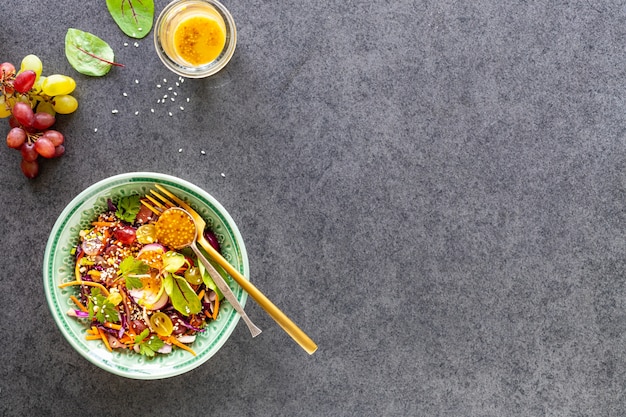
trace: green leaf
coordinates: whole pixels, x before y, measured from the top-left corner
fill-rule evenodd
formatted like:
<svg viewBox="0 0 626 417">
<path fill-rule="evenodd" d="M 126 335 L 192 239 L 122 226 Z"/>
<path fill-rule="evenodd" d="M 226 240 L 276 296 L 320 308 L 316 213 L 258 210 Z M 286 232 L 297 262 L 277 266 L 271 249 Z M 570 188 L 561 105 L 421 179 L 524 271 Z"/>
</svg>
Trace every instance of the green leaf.
<svg viewBox="0 0 626 417">
<path fill-rule="evenodd" d="M 153 0 L 106 0 L 107 7 L 112 17 L 121 30 L 130 37 L 140 39 L 148 35 L 153 25 L 154 13 L 154 4 Z"/>
<path fill-rule="evenodd" d="M 163 259 L 163 269 L 167 272 L 173 273 L 179 270 L 187 261 L 184 255 L 181 254 L 174 251 L 169 251 L 164 254 Z"/>
<path fill-rule="evenodd" d="M 115 214 L 119 219 L 125 221 L 129 223 L 133 223 L 136 217 L 140 210 L 141 206 L 140 197 L 137 195 L 133 195 L 129 196 L 123 197 L 117 202 L 117 210 Z"/>
<path fill-rule="evenodd" d="M 135 289 L 142 288 L 143 286 L 140 278 L 136 276 L 147 273 L 149 269 L 148 265 L 141 261 L 136 259 L 131 256 L 127 256 L 129 257 L 124 258 L 120 264 L 118 271 L 119 275 L 125 279 L 125 284 L 128 289 Z"/>
<path fill-rule="evenodd" d="M 102 295 L 99 289 L 96 288 L 91 291 L 88 303 L 89 318 L 93 321 L 94 317 L 99 323 L 112 322 L 119 322 L 119 314 L 115 305 L 108 300 L 104 295 Z"/>
<path fill-rule="evenodd" d="M 202 305 L 200 300 L 195 292 L 188 282 L 182 277 L 172 274 L 167 274 L 164 280 L 163 284 L 166 291 L 174 308 L 182 314 L 186 316 L 199 313 L 202 309 Z"/>
<path fill-rule="evenodd" d="M 219 299 L 225 298 L 222 292 L 216 284 L 202 263 L 203 262 L 198 262 L 198 267 L 200 272 L 202 276 L 203 281 L 206 287 L 216 292 Z M 215 262 L 205 253 L 205 257 L 209 262 L 213 266 L 226 282 L 228 283 L 229 277 L 225 270 L 221 266 Z"/>
<path fill-rule="evenodd" d="M 114 63 L 114 53 L 110 46 L 104 41 L 98 37 L 90 33 L 73 28 L 69 28 L 66 34 L 65 41 L 65 53 L 68 60 L 74 69 L 80 73 L 91 76 L 102 76 L 108 73 L 112 65 L 121 65 Z"/>
<path fill-rule="evenodd" d="M 135 344 L 139 346 L 140 350 L 140 354 L 144 355 L 151 358 L 155 356 L 156 352 L 165 344 L 161 339 L 154 335 L 150 335 L 149 329 L 144 329 L 135 339 Z"/>
</svg>

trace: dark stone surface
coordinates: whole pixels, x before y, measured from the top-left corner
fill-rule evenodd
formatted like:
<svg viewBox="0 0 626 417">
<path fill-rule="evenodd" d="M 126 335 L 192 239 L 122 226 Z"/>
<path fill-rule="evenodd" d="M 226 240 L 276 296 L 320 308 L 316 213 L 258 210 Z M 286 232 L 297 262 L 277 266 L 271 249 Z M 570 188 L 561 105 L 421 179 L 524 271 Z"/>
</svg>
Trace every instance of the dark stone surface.
<svg viewBox="0 0 626 417">
<path fill-rule="evenodd" d="M 133 45 L 110 18 L 104 1 L 1 1 L 0 60 L 17 63 L 30 52 L 42 57 L 45 74 L 64 73 L 77 79 L 80 108 L 75 114 L 59 118 L 58 128 L 67 135 L 67 156 L 43 163 L 40 177 L 29 181 L 19 172 L 19 154 L 6 148 L 0 154 L 2 168 L 0 310 L 0 414 L 8 416 L 43 415 L 428 416 L 626 416 L 626 375 L 625 196 L 626 10 L 620 2 L 568 1 L 339 1 L 225 2 L 238 24 L 238 47 L 227 68 L 209 80 L 187 80 L 177 88 L 177 102 L 156 103 L 177 78 L 158 61 L 150 36 Z M 106 176 L 131 171 L 154 171 L 178 176 L 204 188 L 226 206 L 243 234 L 250 258 L 252 281 L 317 341 L 320 351 L 309 357 L 251 300 L 246 311 L 265 332 L 253 341 L 242 323 L 214 358 L 188 374 L 161 381 L 132 381 L 104 372 L 79 356 L 58 332 L 46 305 L 41 276 L 43 253 L 49 232 L 64 206 L 83 189 Z M 69 26 L 89 31 L 109 42 L 124 68 L 114 68 L 103 78 L 91 78 L 76 73 L 64 58 L 64 35 Z M 157 12 L 167 3 L 156 0 Z"/>
</svg>

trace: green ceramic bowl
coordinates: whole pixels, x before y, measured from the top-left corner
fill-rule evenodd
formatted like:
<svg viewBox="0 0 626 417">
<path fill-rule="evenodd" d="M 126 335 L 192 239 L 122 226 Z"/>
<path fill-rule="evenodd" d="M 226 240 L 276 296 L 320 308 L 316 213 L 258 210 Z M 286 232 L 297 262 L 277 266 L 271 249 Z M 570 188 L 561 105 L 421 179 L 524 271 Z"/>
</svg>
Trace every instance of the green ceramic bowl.
<svg viewBox="0 0 626 417">
<path fill-rule="evenodd" d="M 74 256 L 70 253 L 77 244 L 79 231 L 88 227 L 97 216 L 107 208 L 107 198 L 115 202 L 121 197 L 133 194 L 145 195 L 157 183 L 163 185 L 191 205 L 205 220 L 207 224 L 216 234 L 220 243 L 223 256 L 245 276 L 249 277 L 249 268 L 247 255 L 242 237 L 232 218 L 219 202 L 204 190 L 184 180 L 163 174 L 144 172 L 137 172 L 113 176 L 90 186 L 73 199 L 62 212 L 53 227 L 46 247 L 43 266 L 44 288 L 50 310 L 63 336 L 83 357 L 97 366 L 114 374 L 133 379 L 159 379 L 179 375 L 200 366 L 215 354 L 230 336 L 240 317 L 228 302 L 222 303 L 218 318 L 209 324 L 205 332 L 199 333 L 195 342 L 191 345 L 197 356 L 180 349 L 174 349 L 172 353 L 149 359 L 130 350 L 109 352 L 102 342 L 85 340 L 87 324 L 65 314 L 74 305 L 69 297 L 77 291 L 75 287 L 59 288 L 59 284 L 74 280 Z M 229 280 L 229 285 L 241 304 L 245 305 L 247 294 L 233 280 Z"/>
</svg>

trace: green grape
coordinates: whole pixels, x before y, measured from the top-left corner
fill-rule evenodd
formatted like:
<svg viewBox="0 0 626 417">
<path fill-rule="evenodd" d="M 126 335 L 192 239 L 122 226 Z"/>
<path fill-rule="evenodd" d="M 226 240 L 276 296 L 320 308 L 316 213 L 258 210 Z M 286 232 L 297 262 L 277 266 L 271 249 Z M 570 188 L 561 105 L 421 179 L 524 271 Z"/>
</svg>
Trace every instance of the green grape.
<svg viewBox="0 0 626 417">
<path fill-rule="evenodd" d="M 7 104 L 6 100 L 4 96 L 0 96 L 0 118 L 6 118 L 12 115 L 12 113 L 11 109 Z"/>
<path fill-rule="evenodd" d="M 54 97 L 52 102 L 53 108 L 57 113 L 64 114 L 68 114 L 73 112 L 77 109 L 78 105 L 77 99 L 70 95 L 60 95 Z"/>
<path fill-rule="evenodd" d="M 39 112 L 44 112 L 50 114 L 54 117 L 56 115 L 56 111 L 55 111 L 51 102 L 45 101 L 40 101 L 36 108 L 38 113 Z"/>
<path fill-rule="evenodd" d="M 27 70 L 31 70 L 36 73 L 37 79 L 41 75 L 42 71 L 42 61 L 36 55 L 30 54 L 23 58 L 19 73 L 23 72 Z"/>
<path fill-rule="evenodd" d="M 42 90 L 45 95 L 52 96 L 67 95 L 74 91 L 76 86 L 76 82 L 71 77 L 63 75 L 58 74 L 54 74 L 46 77 L 46 78 L 42 85 Z"/>
<path fill-rule="evenodd" d="M 38 77 L 33 87 L 33 90 L 35 94 L 38 94 L 42 92 L 42 86 L 47 77 L 45 76 L 42 76 Z"/>
</svg>

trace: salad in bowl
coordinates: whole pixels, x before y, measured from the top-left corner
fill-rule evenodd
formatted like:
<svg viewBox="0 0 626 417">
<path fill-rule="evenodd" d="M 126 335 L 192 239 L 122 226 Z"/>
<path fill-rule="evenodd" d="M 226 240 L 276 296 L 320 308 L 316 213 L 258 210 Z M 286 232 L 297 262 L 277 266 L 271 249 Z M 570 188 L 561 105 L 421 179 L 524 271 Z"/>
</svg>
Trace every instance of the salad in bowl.
<svg viewBox="0 0 626 417">
<path fill-rule="evenodd" d="M 168 247 L 159 228 L 159 213 L 147 199 L 157 183 L 182 199 L 203 217 L 207 225 L 203 236 L 243 275 L 248 277 L 248 261 L 243 240 L 233 220 L 217 200 L 200 188 L 186 181 L 163 174 L 138 172 L 114 176 L 90 186 L 71 201 L 61 214 L 53 227 L 44 256 L 44 287 L 49 307 L 60 330 L 69 343 L 85 358 L 101 368 L 118 375 L 138 379 L 157 379 L 181 374 L 197 367 L 212 357 L 226 341 L 240 318 L 191 250 Z M 215 267 L 225 279 L 240 303 L 245 306 L 246 294 L 215 262 Z"/>
</svg>

